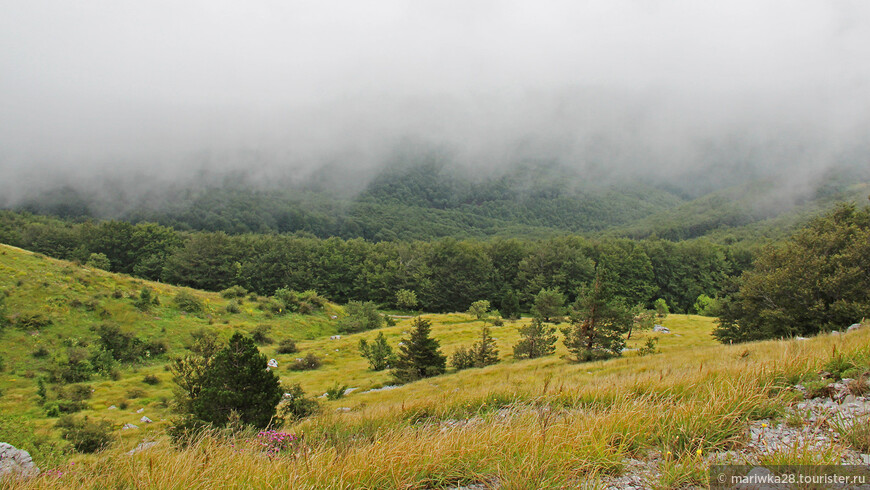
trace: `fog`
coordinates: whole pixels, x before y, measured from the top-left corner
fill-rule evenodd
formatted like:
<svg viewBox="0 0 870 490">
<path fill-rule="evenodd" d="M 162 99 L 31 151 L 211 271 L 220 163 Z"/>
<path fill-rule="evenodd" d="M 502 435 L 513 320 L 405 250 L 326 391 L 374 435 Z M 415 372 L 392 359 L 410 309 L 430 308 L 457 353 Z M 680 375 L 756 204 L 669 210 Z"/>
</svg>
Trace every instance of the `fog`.
<svg viewBox="0 0 870 490">
<path fill-rule="evenodd" d="M 316 173 L 331 173 L 335 185 L 357 190 L 380 166 L 408 158 L 396 148 L 410 145 L 434 151 L 474 175 L 490 176 L 523 161 L 555 161 L 596 179 L 647 178 L 689 183 L 705 171 L 726 177 L 777 176 L 786 188 L 800 190 L 832 165 L 870 165 L 870 3 L 863 1 L 666 1 L 346 1 L 88 1 L 0 0 L 0 205 L 13 203 L 33 191 L 64 184 L 96 189 L 114 181 L 136 193 L 157 186 L 244 170 L 252 183 L 303 182 Z"/>
</svg>

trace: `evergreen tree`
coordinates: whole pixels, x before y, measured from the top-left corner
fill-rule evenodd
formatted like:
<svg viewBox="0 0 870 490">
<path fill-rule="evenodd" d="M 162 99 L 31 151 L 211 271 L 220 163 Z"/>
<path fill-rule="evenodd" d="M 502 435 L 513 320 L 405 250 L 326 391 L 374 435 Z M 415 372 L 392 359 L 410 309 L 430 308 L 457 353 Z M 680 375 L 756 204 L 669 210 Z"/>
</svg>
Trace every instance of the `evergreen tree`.
<svg viewBox="0 0 870 490">
<path fill-rule="evenodd" d="M 395 369 L 393 371 L 394 376 L 401 382 L 408 382 L 427 377 L 443 374 L 446 368 L 446 358 L 440 351 L 440 343 L 429 336 L 431 329 L 431 322 L 420 317 L 416 317 L 412 323 L 412 329 L 408 338 L 403 339 L 403 343 L 400 347 Z"/>
<path fill-rule="evenodd" d="M 542 289 L 534 298 L 533 312 L 535 316 L 540 318 L 547 322 L 556 317 L 561 317 L 565 312 L 564 304 L 565 300 L 564 295 L 556 289 Z"/>
<path fill-rule="evenodd" d="M 498 354 L 499 352 L 496 346 L 495 341 L 491 336 L 490 329 L 488 326 L 484 325 L 481 330 L 481 340 L 473 345 L 472 349 L 475 355 L 475 367 L 482 367 L 498 363 Z"/>
<path fill-rule="evenodd" d="M 281 399 L 283 391 L 278 377 L 267 369 L 267 357 L 260 353 L 252 339 L 236 332 L 225 348 L 218 352 L 202 376 L 200 389 L 198 395 L 192 402 L 192 414 L 200 420 L 222 426 L 228 422 L 232 413 L 237 412 L 240 422 L 260 428 L 267 427 L 276 415 L 276 408 Z"/>
<path fill-rule="evenodd" d="M 460 347 L 455 351 L 451 360 L 451 364 L 458 370 L 474 367 L 480 368 L 498 363 L 498 350 L 496 346 L 495 341 L 491 336 L 491 332 L 489 327 L 484 325 L 481 330 L 481 340 L 473 344 L 470 348 Z"/>
<path fill-rule="evenodd" d="M 621 301 L 606 297 L 601 287 L 601 281 L 597 277 L 591 288 L 584 288 L 578 296 L 572 311 L 571 326 L 562 330 L 565 345 L 571 353 L 573 362 L 583 362 L 620 356 L 626 342 L 623 336 L 632 325 L 633 317 L 631 312 Z"/>
<path fill-rule="evenodd" d="M 509 289 L 504 295 L 499 306 L 499 311 L 504 318 L 513 319 L 518 319 L 520 316 L 520 309 L 519 298 L 516 292 L 512 289 Z"/>
<path fill-rule="evenodd" d="M 359 343 L 360 354 L 369 361 L 371 369 L 375 371 L 385 370 L 394 359 L 393 352 L 382 332 L 379 332 L 373 343 L 369 344 L 365 339 L 361 339 Z"/>
<path fill-rule="evenodd" d="M 520 334 L 522 338 L 513 348 L 514 356 L 517 359 L 532 359 L 553 354 L 555 351 L 555 344 L 557 340 L 556 331 L 555 327 L 546 326 L 540 318 L 534 318 L 532 323 L 519 329 Z"/>
</svg>

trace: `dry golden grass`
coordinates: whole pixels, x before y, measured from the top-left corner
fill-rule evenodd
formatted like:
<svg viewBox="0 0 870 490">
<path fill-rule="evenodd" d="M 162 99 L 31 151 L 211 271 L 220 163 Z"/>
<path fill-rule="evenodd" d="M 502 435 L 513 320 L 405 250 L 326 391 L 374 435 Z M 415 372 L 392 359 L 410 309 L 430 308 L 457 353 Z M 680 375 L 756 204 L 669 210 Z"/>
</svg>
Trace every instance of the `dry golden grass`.
<svg viewBox="0 0 870 490">
<path fill-rule="evenodd" d="M 619 473 L 626 456 L 642 457 L 648 451 L 672 452 L 673 458 L 664 464 L 663 486 L 697 483 L 704 470 L 703 455 L 740 446 L 746 421 L 778 416 L 795 396 L 787 387 L 809 373 L 816 373 L 835 351 L 848 358 L 867 364 L 870 328 L 841 336 L 823 336 L 805 341 L 771 341 L 734 346 L 714 345 L 683 350 L 673 348 L 653 357 L 621 359 L 573 366 L 556 357 L 498 365 L 413 383 L 394 390 L 355 396 L 325 404 L 320 415 L 283 430 L 304 436 L 297 449 L 271 457 L 250 441 L 252 435 L 206 436 L 184 449 L 174 449 L 165 438 L 155 448 L 128 457 L 125 453 L 135 442 L 76 460 L 76 464 L 28 481 L 7 481 L 4 485 L 26 488 L 433 488 L 480 482 L 497 482 L 503 488 L 554 488 L 594 483 L 602 475 Z M 827 459 L 801 453 L 776 455 L 776 461 Z M 352 407 L 350 412 L 336 412 L 338 406 Z"/>
</svg>

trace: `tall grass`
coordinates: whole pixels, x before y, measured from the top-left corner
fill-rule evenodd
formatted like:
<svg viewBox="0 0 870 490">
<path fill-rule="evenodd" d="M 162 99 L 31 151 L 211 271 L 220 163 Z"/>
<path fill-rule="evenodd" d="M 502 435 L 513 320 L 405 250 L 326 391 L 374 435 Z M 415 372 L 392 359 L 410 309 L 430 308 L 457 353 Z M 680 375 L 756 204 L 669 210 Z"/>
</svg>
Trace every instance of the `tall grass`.
<svg viewBox="0 0 870 490">
<path fill-rule="evenodd" d="M 302 442 L 291 451 L 271 457 L 251 442 L 249 433 L 231 439 L 210 433 L 181 450 L 164 441 L 155 448 L 127 457 L 124 446 L 78 460 L 76 466 L 13 485 L 25 488 L 203 488 L 226 487 L 288 488 L 440 488 L 478 482 L 497 482 L 503 488 L 551 488 L 592 484 L 603 475 L 619 475 L 626 457 L 642 457 L 651 450 L 670 455 L 661 465 L 663 486 L 701 484 L 706 454 L 741 447 L 747 420 L 777 417 L 793 398 L 785 382 L 818 371 L 835 354 L 864 363 L 869 334 L 865 330 L 838 338 L 825 336 L 807 341 L 762 342 L 740 346 L 724 346 L 636 359 L 627 364 L 619 360 L 584 366 L 548 363 L 517 371 L 515 365 L 493 366 L 494 370 L 512 371 L 510 376 L 493 376 L 498 382 L 468 386 L 456 392 L 447 377 L 415 383 L 396 390 L 368 395 L 349 412 L 334 412 L 335 402 L 328 403 L 321 415 L 284 429 L 302 436 Z M 836 451 L 818 455 L 787 451 L 767 458 L 774 462 L 828 461 Z M 598 377 L 585 375 L 588 369 L 609 373 Z"/>
</svg>

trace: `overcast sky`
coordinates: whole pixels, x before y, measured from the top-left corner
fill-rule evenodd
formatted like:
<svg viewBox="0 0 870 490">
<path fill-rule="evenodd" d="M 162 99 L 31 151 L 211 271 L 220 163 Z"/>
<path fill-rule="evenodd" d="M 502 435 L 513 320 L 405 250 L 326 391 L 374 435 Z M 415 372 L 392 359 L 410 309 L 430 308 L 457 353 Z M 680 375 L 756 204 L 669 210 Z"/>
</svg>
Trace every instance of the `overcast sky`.
<svg viewBox="0 0 870 490">
<path fill-rule="evenodd" d="M 870 116 L 870 2 L 789 0 L 583 1 L 256 1 L 0 0 L 0 190 L 8 193 L 27 185 L 43 170 L 72 169 L 81 177 L 107 166 L 146 173 L 206 166 L 242 167 L 265 161 L 272 167 L 308 169 L 327 163 L 368 167 L 380 163 L 399 140 L 409 137 L 449 149 L 462 164 L 487 168 L 524 158 L 553 158 L 580 166 L 592 163 L 616 168 L 677 170 L 703 164 L 712 148 L 735 147 L 764 165 L 817 169 L 867 144 Z"/>
</svg>

